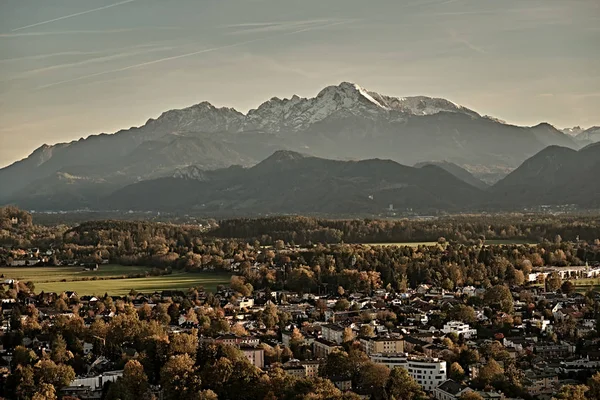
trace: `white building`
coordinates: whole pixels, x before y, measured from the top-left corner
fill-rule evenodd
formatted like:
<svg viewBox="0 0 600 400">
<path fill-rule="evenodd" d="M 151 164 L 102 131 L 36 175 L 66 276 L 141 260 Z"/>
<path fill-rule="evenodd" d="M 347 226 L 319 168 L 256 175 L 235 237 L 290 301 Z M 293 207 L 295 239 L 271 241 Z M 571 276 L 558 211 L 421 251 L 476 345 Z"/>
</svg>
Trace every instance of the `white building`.
<svg viewBox="0 0 600 400">
<path fill-rule="evenodd" d="M 402 353 L 398 354 L 374 354 L 370 356 L 371 360 L 376 363 L 385 365 L 391 369 L 395 367 L 405 368 L 411 377 L 416 380 L 419 385 L 427 392 L 432 392 L 434 389 L 447 380 L 447 375 L 446 362 L 437 358 L 421 357 L 412 357 L 405 354 Z"/>
<path fill-rule="evenodd" d="M 106 382 L 116 382 L 118 378 L 123 377 L 123 370 L 117 370 L 103 373 L 103 374 L 91 377 L 82 377 L 74 379 L 70 384 L 69 387 L 78 387 L 82 386 L 89 387 L 93 391 L 101 389 Z"/>
<path fill-rule="evenodd" d="M 332 342 L 339 344 L 343 343 L 343 339 L 344 327 L 334 324 L 324 324 L 322 328 L 321 334 L 323 339 Z"/>
<path fill-rule="evenodd" d="M 462 334 L 465 339 L 473 338 L 477 336 L 477 329 L 472 329 L 469 325 L 459 321 L 450 321 L 443 326 L 442 332 L 446 334 L 453 333 L 460 335 Z"/>
</svg>

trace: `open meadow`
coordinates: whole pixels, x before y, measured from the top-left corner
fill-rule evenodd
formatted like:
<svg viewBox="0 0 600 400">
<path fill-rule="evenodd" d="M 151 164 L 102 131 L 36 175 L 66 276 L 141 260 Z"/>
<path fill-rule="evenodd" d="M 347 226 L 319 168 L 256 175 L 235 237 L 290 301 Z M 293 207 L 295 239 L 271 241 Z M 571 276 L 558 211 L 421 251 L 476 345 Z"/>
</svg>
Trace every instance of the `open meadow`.
<svg viewBox="0 0 600 400">
<path fill-rule="evenodd" d="M 133 289 L 140 292 L 148 293 L 165 290 L 186 290 L 193 286 L 203 286 L 206 290 L 215 291 L 218 285 L 229 284 L 231 274 L 219 272 L 199 272 L 195 273 L 175 272 L 169 275 L 157 276 L 150 276 L 135 278 L 127 278 L 127 275 L 148 273 L 152 268 L 140 266 L 100 265 L 98 271 L 83 271 L 83 267 L 0 267 L 0 275 L 5 279 L 16 279 L 22 281 L 32 281 L 35 285 L 35 292 L 53 292 L 74 291 L 81 295 L 102 295 L 106 292 L 110 295 L 123 295 L 128 293 Z"/>
</svg>

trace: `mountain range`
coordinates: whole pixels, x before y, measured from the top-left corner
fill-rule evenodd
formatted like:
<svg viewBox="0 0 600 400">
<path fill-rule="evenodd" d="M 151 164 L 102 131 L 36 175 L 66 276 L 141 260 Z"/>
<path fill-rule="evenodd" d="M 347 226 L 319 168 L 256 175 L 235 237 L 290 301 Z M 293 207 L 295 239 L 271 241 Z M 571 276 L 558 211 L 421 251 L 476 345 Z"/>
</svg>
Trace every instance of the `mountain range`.
<svg viewBox="0 0 600 400">
<path fill-rule="evenodd" d="M 434 179 L 457 179 L 459 187 L 464 181 L 470 187 L 487 194 L 486 187 L 510 173 L 524 161 L 548 146 L 559 146 L 576 150 L 595 139 L 596 131 L 582 131 L 575 137 L 564 133 L 545 123 L 530 127 L 514 126 L 443 99 L 420 96 L 397 98 L 378 94 L 345 81 L 339 85 L 326 87 L 313 98 L 292 97 L 288 99 L 273 98 L 245 114 L 231 108 L 217 108 L 206 101 L 184 109 L 167 111 L 157 118 L 148 120 L 144 125 L 110 134 L 93 135 L 74 142 L 40 146 L 29 157 L 0 170 L 0 203 L 15 203 L 28 208 L 57 210 L 107 207 L 107 198 L 119 205 L 118 194 L 128 190 L 133 183 L 137 189 L 154 186 L 157 181 L 194 184 L 217 190 L 216 182 L 239 179 L 253 180 L 272 154 L 310 154 L 283 161 L 311 171 L 312 166 L 321 164 L 333 170 L 324 180 L 350 180 L 347 171 L 361 170 L 358 166 L 384 163 L 402 171 L 407 181 L 435 170 Z M 372 192 L 387 190 L 383 181 L 368 187 Z M 378 209 L 387 200 L 387 196 L 373 196 Z M 344 164 L 328 159 L 347 160 L 380 159 Z M 210 205 L 218 197 L 196 198 Z M 390 202 L 410 207 L 411 201 Z M 346 171 L 340 178 L 335 173 L 339 167 Z M 231 207 L 245 209 L 242 205 L 231 203 Z M 295 208 L 281 203 L 282 210 Z M 385 182 L 402 182 L 385 177 Z M 587 132 L 585 141 L 578 138 Z M 424 182 L 419 188 L 431 187 Z"/>
</svg>

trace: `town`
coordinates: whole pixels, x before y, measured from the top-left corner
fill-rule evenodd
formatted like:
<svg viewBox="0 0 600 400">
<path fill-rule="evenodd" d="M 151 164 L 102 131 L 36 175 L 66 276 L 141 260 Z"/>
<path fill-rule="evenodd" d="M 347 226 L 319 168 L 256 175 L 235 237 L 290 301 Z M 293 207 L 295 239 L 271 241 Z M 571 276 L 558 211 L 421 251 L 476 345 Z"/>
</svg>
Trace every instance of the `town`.
<svg viewBox="0 0 600 400">
<path fill-rule="evenodd" d="M 1 285 L 0 395 L 10 399 L 360 399 L 435 399 L 439 400 L 512 399 L 600 399 L 600 295 L 597 284 L 600 241 L 591 239 L 599 231 L 581 227 L 582 237 L 555 237 L 535 244 L 489 244 L 440 238 L 420 245 L 316 244 L 303 239 L 291 244 L 282 228 L 263 244 L 237 239 L 197 238 L 195 229 L 161 225 L 153 226 L 153 238 L 164 230 L 167 239 L 146 239 L 126 223 L 97 224 L 64 231 L 59 240 L 49 241 L 47 228 L 6 223 L 3 239 L 23 237 L 23 232 L 46 232 L 36 239 L 4 246 L 4 270 L 36 271 L 48 251 L 62 269 L 63 259 L 77 260 L 77 268 L 96 273 L 137 253 L 142 246 L 153 248 L 152 240 L 165 244 L 170 251 L 155 250 L 174 267 L 183 266 L 200 276 L 220 268 L 231 278 L 211 291 L 201 285 L 148 292 L 132 289 L 125 295 L 36 290 L 36 279 L 26 281 L 4 275 Z M 31 266 L 15 264 L 16 255 L 41 261 Z M 126 250 L 119 235 L 129 231 L 135 234 Z M 157 255 L 146 255 L 140 262 L 151 262 Z M 78 236 L 76 249 L 68 238 Z M 438 229 L 447 222 L 437 220 Z M 260 223 L 281 224 L 281 220 Z M 64 281 L 65 288 L 76 282 Z"/>
</svg>

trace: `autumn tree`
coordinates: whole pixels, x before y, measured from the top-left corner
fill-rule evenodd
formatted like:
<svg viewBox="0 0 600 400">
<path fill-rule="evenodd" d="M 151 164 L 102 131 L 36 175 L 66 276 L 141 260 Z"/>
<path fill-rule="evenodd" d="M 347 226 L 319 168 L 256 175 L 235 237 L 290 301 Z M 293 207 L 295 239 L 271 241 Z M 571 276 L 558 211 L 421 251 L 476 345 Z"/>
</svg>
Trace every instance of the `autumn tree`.
<svg viewBox="0 0 600 400">
<path fill-rule="evenodd" d="M 546 291 L 551 292 L 555 292 L 561 287 L 562 281 L 562 280 L 559 273 L 555 271 L 551 273 L 550 273 L 546 279 L 545 281 Z"/>
<path fill-rule="evenodd" d="M 419 384 L 409 375 L 407 369 L 396 367 L 391 370 L 388 380 L 385 385 L 385 391 L 388 397 L 400 400 L 424 400 L 428 398 Z"/>
<path fill-rule="evenodd" d="M 56 394 L 56 390 L 54 386 L 50 384 L 46 383 L 41 383 L 43 384 L 40 384 L 35 393 L 32 397 L 31 400 L 56 400 L 57 398 Z"/>
<path fill-rule="evenodd" d="M 513 313 L 513 298 L 509 288 L 503 285 L 496 285 L 486 290 L 484 297 L 484 302 L 494 310 L 509 313 Z"/>
<path fill-rule="evenodd" d="M 455 362 L 450 365 L 449 374 L 449 378 L 458 382 L 459 382 L 463 380 L 465 376 L 465 372 L 461 365 L 459 363 Z"/>
<path fill-rule="evenodd" d="M 359 329 L 359 336 L 362 337 L 374 337 L 375 335 L 374 327 L 368 324 L 363 324 Z"/>
<path fill-rule="evenodd" d="M 475 391 L 469 391 L 465 393 L 458 399 L 461 400 L 484 400 L 482 396 L 478 393 Z"/>
<path fill-rule="evenodd" d="M 587 393 L 587 397 L 591 400 L 600 400 L 600 372 L 598 372 L 595 374 L 588 380 L 587 385 L 589 387 L 589 391 Z"/>
<path fill-rule="evenodd" d="M 553 399 L 554 400 L 589 400 L 586 396 L 586 392 L 588 391 L 588 387 L 585 385 L 564 385 Z"/>
<path fill-rule="evenodd" d="M 354 341 L 355 337 L 355 335 L 351 327 L 346 327 L 343 332 L 342 341 L 345 343 Z"/>
<path fill-rule="evenodd" d="M 194 360 L 187 354 L 172 356 L 161 369 L 161 385 L 164 391 L 164 398 L 167 400 L 195 400 L 197 395 L 201 388 L 200 385 L 201 382 L 196 370 Z"/>
<path fill-rule="evenodd" d="M 500 377 L 505 373 L 503 369 L 498 362 L 491 358 L 486 364 L 480 368 L 478 379 L 485 385 L 491 384 L 494 380 Z"/>
</svg>

